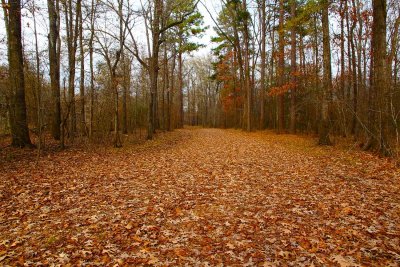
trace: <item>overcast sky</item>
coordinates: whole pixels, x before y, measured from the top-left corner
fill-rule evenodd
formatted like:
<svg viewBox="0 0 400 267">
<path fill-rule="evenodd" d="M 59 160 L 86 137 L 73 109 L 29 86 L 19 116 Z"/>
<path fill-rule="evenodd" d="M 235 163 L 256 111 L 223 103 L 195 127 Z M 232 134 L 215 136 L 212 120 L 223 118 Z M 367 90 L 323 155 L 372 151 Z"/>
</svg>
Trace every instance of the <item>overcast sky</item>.
<svg viewBox="0 0 400 267">
<path fill-rule="evenodd" d="M 211 44 L 211 37 L 216 36 L 214 29 L 215 24 L 214 23 L 210 15 L 207 11 L 207 10 L 211 13 L 215 20 L 217 19 L 217 15 L 221 9 L 221 5 L 220 0 L 202 0 L 199 4 L 198 6 L 201 13 L 204 17 L 205 26 L 209 27 L 200 42 L 207 46 L 203 48 L 202 48 L 197 52 L 194 54 L 199 55 L 204 55 L 210 52 L 210 51 L 213 46 L 213 44 Z M 207 7 L 207 9 L 204 6 L 205 4 Z"/>
<path fill-rule="evenodd" d="M 196 41 L 207 46 L 192 54 L 197 55 L 204 55 L 208 54 L 213 46 L 211 43 L 211 37 L 216 35 L 214 29 L 214 23 L 209 14 L 204 6 L 204 4 L 215 19 L 221 7 L 220 0 L 202 0 L 198 5 L 199 10 L 204 17 L 204 26 L 208 26 L 208 29 L 202 38 L 196 38 Z M 35 3 L 41 10 L 37 13 L 37 24 L 39 35 L 39 50 L 45 53 L 47 49 L 48 19 L 47 10 L 47 3 L 43 0 L 36 0 Z M 22 29 L 24 38 L 23 41 L 26 54 L 32 54 L 34 48 L 33 27 L 33 22 L 31 18 L 33 16 L 25 9 L 23 10 Z M 1 63 L 6 63 L 7 59 L 6 48 L 6 39 L 4 19 L 3 12 L 0 12 L 0 16 L 1 20 L 0 25 L 0 57 Z M 138 32 L 144 32 L 144 29 L 138 29 Z M 61 34 L 66 35 L 63 31 Z M 139 27 L 143 27 L 142 23 Z"/>
</svg>

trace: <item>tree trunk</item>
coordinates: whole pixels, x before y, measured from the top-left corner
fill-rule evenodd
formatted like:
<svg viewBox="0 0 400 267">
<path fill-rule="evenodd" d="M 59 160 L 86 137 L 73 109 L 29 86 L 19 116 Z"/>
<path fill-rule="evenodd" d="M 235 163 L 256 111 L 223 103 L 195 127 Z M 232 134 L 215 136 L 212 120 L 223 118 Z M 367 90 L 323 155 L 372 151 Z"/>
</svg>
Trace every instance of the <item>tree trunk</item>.
<svg viewBox="0 0 400 267">
<path fill-rule="evenodd" d="M 319 66 L 320 68 L 319 59 L 319 45 L 318 38 L 319 34 L 317 24 L 317 14 L 315 14 L 314 17 L 314 53 L 315 57 L 314 60 L 315 76 L 314 78 L 315 90 L 319 91 L 320 89 L 320 74 L 319 76 L 320 71 Z M 317 103 L 315 111 L 316 111 L 316 115 L 312 114 L 317 118 L 314 122 L 310 122 L 311 125 L 312 123 L 312 128 L 316 130 L 316 133 L 320 131 L 319 123 L 321 119 L 320 116 L 321 115 L 320 108 L 320 103 Z"/>
<path fill-rule="evenodd" d="M 39 157 L 41 153 L 43 142 L 43 136 L 42 132 L 43 128 L 42 99 L 42 88 L 41 83 L 42 83 L 40 75 L 40 60 L 38 44 L 38 37 L 36 17 L 36 8 L 35 1 L 33 1 L 32 12 L 34 27 L 35 48 L 36 66 L 36 78 L 35 89 L 36 93 L 37 121 L 38 144 L 37 146 L 38 150 L 37 155 Z"/>
<path fill-rule="evenodd" d="M 9 83 L 12 94 L 11 100 L 10 111 L 9 109 L 12 140 L 12 146 L 19 147 L 32 146 L 29 135 L 29 132 L 27 120 L 25 96 L 25 82 L 24 77 L 23 54 L 21 28 L 21 0 L 16 0 L 14 1 L 10 1 L 8 5 L 8 10 L 3 0 L 3 6 L 5 15 L 8 45 L 9 77 Z"/>
<path fill-rule="evenodd" d="M 323 78 L 323 85 L 321 99 L 321 117 L 319 135 L 319 145 L 332 145 L 329 135 L 330 125 L 329 118 L 329 114 L 328 97 L 332 90 L 332 83 L 331 60 L 330 38 L 329 31 L 329 0 L 323 0 L 322 20 L 323 42 L 323 71 L 324 69 Z"/>
<path fill-rule="evenodd" d="M 154 8 L 154 14 L 152 24 L 152 53 L 150 59 L 149 65 L 150 87 L 150 99 L 149 103 L 148 124 L 148 128 L 147 139 L 149 140 L 153 139 L 153 135 L 157 127 L 157 103 L 158 82 L 159 68 L 159 61 L 160 39 L 160 31 L 161 33 L 160 24 L 160 20 L 162 16 L 163 12 L 163 0 L 154 0 L 155 5 Z"/>
<path fill-rule="evenodd" d="M 345 44 L 344 25 L 344 12 L 347 12 L 344 8 L 344 1 L 347 1 L 345 0 L 341 0 L 340 3 L 340 28 L 341 32 L 340 37 L 340 54 L 341 52 L 340 61 L 341 66 L 340 89 L 340 95 L 341 99 L 339 100 L 343 101 L 344 99 L 345 85 Z"/>
<path fill-rule="evenodd" d="M 126 61 L 125 54 L 123 54 L 123 60 L 122 58 L 123 64 L 123 72 L 124 78 L 123 87 L 122 106 L 122 133 L 127 135 L 128 131 L 128 119 L 127 104 L 128 92 L 130 85 L 130 67 L 126 65 L 129 62 L 130 65 L 130 61 Z"/>
<path fill-rule="evenodd" d="M 168 131 L 172 131 L 174 127 L 173 126 L 173 119 L 172 115 L 173 105 L 173 101 L 175 85 L 175 78 L 174 76 L 176 64 L 176 51 L 174 48 L 173 52 L 173 56 L 171 62 L 172 62 L 171 67 L 171 75 L 169 79 L 170 80 L 169 84 L 169 90 L 167 90 L 167 119 Z"/>
<path fill-rule="evenodd" d="M 163 75 L 162 94 L 161 113 L 162 123 L 162 127 L 163 131 L 168 129 L 166 116 L 167 114 L 166 110 L 166 106 L 165 95 L 169 88 L 169 70 L 167 50 L 167 45 L 164 45 L 163 62 Z M 167 92 L 167 96 L 168 98 L 168 94 Z"/>
<path fill-rule="evenodd" d="M 183 87 L 183 62 L 181 48 L 181 44 L 178 49 L 178 87 L 179 101 L 178 128 L 183 128 L 184 122 L 184 111 L 183 104 L 184 106 Z"/>
<path fill-rule="evenodd" d="M 49 23 L 49 49 L 48 47 L 49 53 L 50 77 L 52 98 L 52 105 L 53 103 L 52 112 L 52 135 L 55 140 L 60 140 L 61 132 L 61 112 L 60 89 L 60 62 L 58 54 L 59 34 L 60 21 L 59 12 L 59 0 L 54 1 L 52 0 L 48 0 L 47 3 L 48 7 Z"/>
<path fill-rule="evenodd" d="M 285 36 L 284 27 L 284 1 L 280 0 L 279 3 L 279 44 L 278 67 L 278 73 L 279 85 L 280 87 L 284 86 L 284 71 L 285 57 L 284 53 L 285 53 L 284 49 L 285 45 L 284 34 Z M 278 96 L 278 130 L 277 128 L 278 133 L 283 133 L 284 131 L 285 126 L 284 101 L 284 93 L 280 93 Z"/>
<path fill-rule="evenodd" d="M 297 70 L 296 55 L 296 26 L 293 26 L 291 30 L 291 61 L 292 83 L 291 92 L 290 113 L 290 131 L 292 134 L 296 133 L 296 93 L 297 81 L 296 74 Z M 293 20 L 296 16 L 296 1 L 292 0 L 291 5 L 291 16 Z"/>
<path fill-rule="evenodd" d="M 89 134 L 89 138 L 93 138 L 93 127 L 94 107 L 94 76 L 93 55 L 94 51 L 93 47 L 93 43 L 95 31 L 94 25 L 95 21 L 95 0 L 92 0 L 91 4 L 90 25 L 90 30 L 89 49 L 89 53 L 90 75 L 90 109 Z"/>
<path fill-rule="evenodd" d="M 252 116 L 253 102 L 252 100 L 253 96 L 253 92 L 251 83 L 250 78 L 250 64 L 249 59 L 250 61 L 249 39 L 248 19 L 246 15 L 243 22 L 244 47 L 244 56 L 245 84 L 245 88 L 247 104 L 246 107 L 246 130 L 251 132 L 252 128 Z M 242 11 L 247 13 L 247 5 L 246 0 L 245 0 L 241 3 L 243 4 Z"/>
<path fill-rule="evenodd" d="M 75 69 L 76 57 L 77 43 L 79 27 L 79 18 L 81 11 L 81 0 L 77 0 L 76 4 L 76 8 L 75 25 L 74 20 L 72 6 L 72 0 L 68 0 L 68 3 L 64 4 L 65 13 L 66 25 L 68 56 L 68 99 L 70 107 L 70 123 L 69 132 L 72 138 L 73 138 L 76 132 L 76 121 L 75 98 Z"/>
<path fill-rule="evenodd" d="M 260 80 L 261 78 L 260 89 L 260 128 L 262 131 L 265 127 L 265 94 L 266 86 L 265 82 L 266 64 L 266 13 L 266 2 L 265 0 L 261 0 L 261 11 L 260 9 L 261 15 L 260 19 L 261 29 L 261 67 L 260 65 L 261 71 L 261 75 Z"/>
<path fill-rule="evenodd" d="M 79 17 L 79 34 L 80 56 L 80 101 L 81 103 L 80 108 L 81 134 L 86 135 L 86 130 L 85 111 L 85 83 L 84 85 L 85 79 L 85 63 L 84 65 L 85 59 L 83 41 L 83 27 L 82 12 L 80 12 Z"/>
<path fill-rule="evenodd" d="M 388 142 L 389 104 L 389 100 L 390 96 L 388 87 L 386 63 L 387 56 L 386 49 L 386 0 L 373 0 L 373 13 L 372 36 L 372 70 L 370 100 L 370 121 L 369 125 L 370 135 L 370 140 L 367 145 L 366 148 L 379 151 L 381 155 L 388 156 L 392 154 L 392 151 Z"/>
<path fill-rule="evenodd" d="M 120 128 L 119 123 L 119 115 L 118 113 L 119 109 L 119 105 L 118 86 L 115 75 L 115 70 L 114 68 L 113 73 L 111 79 L 111 83 L 113 87 L 114 91 L 114 130 L 115 134 L 114 141 L 114 146 L 115 148 L 119 148 L 122 147 L 122 144 L 119 131 Z"/>
</svg>

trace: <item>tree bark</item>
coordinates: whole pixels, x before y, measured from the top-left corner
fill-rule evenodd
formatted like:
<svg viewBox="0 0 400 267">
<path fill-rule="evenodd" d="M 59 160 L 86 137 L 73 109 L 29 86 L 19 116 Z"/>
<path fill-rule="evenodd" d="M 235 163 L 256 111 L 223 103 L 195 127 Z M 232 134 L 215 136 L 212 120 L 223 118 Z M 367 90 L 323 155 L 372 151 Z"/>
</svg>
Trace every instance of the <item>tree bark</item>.
<svg viewBox="0 0 400 267">
<path fill-rule="evenodd" d="M 80 12 L 79 15 L 79 35 L 80 57 L 80 108 L 81 134 L 86 135 L 86 128 L 85 109 L 85 66 L 84 61 L 85 63 L 85 57 L 83 41 L 83 23 L 82 12 Z"/>
<path fill-rule="evenodd" d="M 59 0 L 54 1 L 52 0 L 48 0 L 47 3 L 48 7 L 49 23 L 49 56 L 50 74 L 50 78 L 52 98 L 52 128 L 51 126 L 53 139 L 60 140 L 61 134 L 61 112 L 60 89 L 60 62 L 58 54 L 59 48 L 58 46 L 59 42 L 59 29 L 60 25 L 59 8 Z"/>
<path fill-rule="evenodd" d="M 37 127 L 38 143 L 37 147 L 38 149 L 37 156 L 39 157 L 41 153 L 43 142 L 43 124 L 42 101 L 42 83 L 40 75 L 40 60 L 38 42 L 37 22 L 36 19 L 36 8 L 35 1 L 33 1 L 32 6 L 32 12 L 34 27 L 35 48 L 36 66 L 36 81 L 35 86 L 36 96 L 37 118 Z"/>
<path fill-rule="evenodd" d="M 9 83 L 12 94 L 11 100 L 10 111 L 9 109 L 12 140 L 12 146 L 19 147 L 32 146 L 30 139 L 26 112 L 25 91 L 24 69 L 23 58 L 22 38 L 21 31 L 21 0 L 9 1 L 8 11 L 4 1 L 2 2 L 5 15 L 8 44 L 9 77 Z"/>
<path fill-rule="evenodd" d="M 279 3 L 279 39 L 278 44 L 279 42 L 278 69 L 278 73 L 279 85 L 280 87 L 284 86 L 284 74 L 285 54 L 284 48 L 285 44 L 284 35 L 285 35 L 284 28 L 284 1 L 280 0 Z M 284 93 L 280 93 L 278 96 L 278 130 L 277 128 L 278 133 L 282 133 L 284 132 L 285 124 L 285 115 L 284 111 L 285 107 L 284 102 Z"/>
<path fill-rule="evenodd" d="M 344 98 L 345 84 L 345 43 L 344 24 L 344 12 L 347 12 L 344 8 L 344 1 L 347 1 L 345 0 L 341 0 L 340 3 L 340 28 L 341 32 L 340 37 L 340 67 L 341 71 L 340 84 L 340 95 L 342 102 Z"/>
<path fill-rule="evenodd" d="M 296 133 L 296 93 L 297 81 L 296 74 L 297 70 L 296 53 L 296 26 L 294 25 L 291 30 L 291 61 L 292 83 L 291 92 L 290 113 L 290 131 L 292 134 Z M 291 5 L 291 16 L 293 20 L 296 16 L 296 1 L 292 0 Z"/>
<path fill-rule="evenodd" d="M 244 56 L 245 84 L 245 88 L 247 104 L 246 107 L 246 130 L 251 132 L 252 128 L 252 121 L 253 99 L 253 92 L 250 79 L 250 61 L 249 38 L 248 19 L 246 14 L 243 23 L 244 48 Z M 242 12 L 248 13 L 247 8 L 247 4 L 246 0 L 242 1 Z"/>
<path fill-rule="evenodd" d="M 184 103 L 183 84 L 183 62 L 181 48 L 181 44 L 178 49 L 178 83 L 179 105 L 178 124 L 178 128 L 183 128 L 184 124 L 184 109 L 183 107 Z"/>
<path fill-rule="evenodd" d="M 387 78 L 388 78 L 386 64 L 387 57 L 386 46 L 386 0 L 373 0 L 373 13 L 372 36 L 372 71 L 370 97 L 370 111 L 369 134 L 370 139 L 365 149 L 371 149 L 379 151 L 380 155 L 387 156 L 392 155 L 392 151 L 388 142 L 389 130 L 388 131 L 389 115 L 389 99 L 390 97 Z"/>
<path fill-rule="evenodd" d="M 323 0 L 322 19 L 323 43 L 323 71 L 324 69 L 323 78 L 323 85 L 321 97 L 321 119 L 319 127 L 319 145 L 332 145 L 329 135 L 330 128 L 329 115 L 329 101 L 328 97 L 332 90 L 332 82 L 331 59 L 330 39 L 329 30 L 329 0 Z"/>
<path fill-rule="evenodd" d="M 83 24 L 82 11 L 80 8 L 79 17 L 79 47 L 81 55 L 80 56 L 81 70 L 79 86 L 79 91 L 81 103 L 80 107 L 81 109 L 80 115 L 81 119 L 81 134 L 86 135 L 86 120 L 85 111 L 86 113 L 85 107 L 86 103 L 85 98 L 85 52 L 83 44 Z"/>
<path fill-rule="evenodd" d="M 129 94 L 128 92 L 130 87 L 130 78 L 131 80 L 130 74 L 131 70 L 130 69 L 130 64 L 131 64 L 130 60 L 126 61 L 125 52 L 122 56 L 124 79 L 123 86 L 122 107 L 122 133 L 127 135 L 128 131 L 128 118 L 127 105 L 127 101 Z"/>
<path fill-rule="evenodd" d="M 70 108 L 70 123 L 69 132 L 72 138 L 73 138 L 76 132 L 76 120 L 75 97 L 75 70 L 77 43 L 79 28 L 79 18 L 81 11 L 81 0 L 77 0 L 76 5 L 75 24 L 74 21 L 72 6 L 72 0 L 68 0 L 68 2 L 64 3 L 66 25 L 68 57 L 68 100 Z"/>
<path fill-rule="evenodd" d="M 92 0 L 91 3 L 90 25 L 90 30 L 89 49 L 89 53 L 90 75 L 90 103 L 89 134 L 89 138 L 93 138 L 93 128 L 94 108 L 94 95 L 95 91 L 94 84 L 94 73 L 93 58 L 94 48 L 93 50 L 93 45 L 95 30 L 94 25 L 95 27 L 95 0 Z"/>
<path fill-rule="evenodd" d="M 160 19 L 162 15 L 163 11 L 163 7 L 162 0 L 154 0 L 154 12 L 152 24 L 152 54 L 150 58 L 149 66 L 150 86 L 150 96 L 148 118 L 148 126 L 147 139 L 149 140 L 153 139 L 153 135 L 155 131 L 156 127 L 157 101 L 158 79 L 159 69 L 159 64 L 158 60 L 160 43 Z"/>
<path fill-rule="evenodd" d="M 351 127 L 351 132 L 354 136 L 356 134 L 357 122 L 357 115 L 358 109 L 357 111 L 358 104 L 357 106 L 358 96 L 357 74 L 356 54 L 354 40 L 354 34 L 355 22 L 353 22 L 350 28 L 350 34 L 349 39 L 351 51 L 351 64 L 352 74 L 351 72 L 352 78 L 351 77 L 352 82 L 353 96 L 352 102 L 353 106 L 353 115 Z M 354 0 L 353 3 L 354 5 Z"/>
<path fill-rule="evenodd" d="M 260 19 L 261 29 L 261 67 L 260 65 L 261 71 L 261 78 L 260 76 L 261 81 L 260 86 L 260 128 L 262 131 L 265 127 L 265 94 L 266 86 L 265 82 L 266 66 L 266 15 L 266 2 L 265 0 L 261 0 L 261 5 L 260 9 L 261 15 Z"/>
</svg>

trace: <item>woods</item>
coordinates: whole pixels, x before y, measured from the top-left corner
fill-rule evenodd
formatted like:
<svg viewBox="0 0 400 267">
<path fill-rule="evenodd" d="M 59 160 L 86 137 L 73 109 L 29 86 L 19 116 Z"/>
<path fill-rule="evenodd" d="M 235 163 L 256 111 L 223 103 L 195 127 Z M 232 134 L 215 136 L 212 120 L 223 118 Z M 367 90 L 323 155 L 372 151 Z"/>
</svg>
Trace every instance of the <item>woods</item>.
<svg viewBox="0 0 400 267">
<path fill-rule="evenodd" d="M 50 132 L 55 140 L 72 144 L 75 138 L 104 139 L 112 136 L 115 147 L 123 146 L 120 131 L 125 135 L 144 129 L 148 140 L 159 131 L 182 128 L 184 124 L 243 129 L 247 131 L 273 129 L 278 133 L 302 133 L 319 135 L 319 145 L 333 145 L 336 136 L 352 137 L 364 150 L 370 150 L 386 156 L 398 155 L 399 148 L 399 41 L 399 4 L 395 0 L 379 1 L 338 0 L 304 1 L 237 1 L 213 1 L 214 8 L 201 1 L 151 1 L 134 4 L 127 0 L 81 1 L 36 1 L 22 3 L 2 1 L 7 39 L 9 71 L 1 78 L 10 86 L 2 91 L 3 134 L 12 133 L 14 146 L 30 145 L 29 130 L 41 128 L 41 135 Z M 35 84 L 40 84 L 40 94 L 44 112 L 39 112 L 37 93 L 23 82 L 29 72 L 33 72 L 35 64 L 38 68 Z M 32 35 L 32 24 L 48 24 L 48 32 L 40 32 L 37 48 L 24 40 Z M 21 17 L 28 27 L 21 36 Z M 209 46 L 203 44 L 205 38 L 212 38 Z M 204 16 L 213 23 L 205 26 Z M 11 11 L 21 16 L 10 18 Z M 202 79 L 202 83 L 194 82 L 191 78 Z M 37 58 L 30 50 L 36 50 Z M 195 51 L 209 51 L 204 54 Z"/>
<path fill-rule="evenodd" d="M 386 266 L 398 266 L 400 262 L 400 163 L 400 2 L 395 0 L 38 0 L 1 0 L 0 25 L 0 108 L 0 266 Z"/>
</svg>

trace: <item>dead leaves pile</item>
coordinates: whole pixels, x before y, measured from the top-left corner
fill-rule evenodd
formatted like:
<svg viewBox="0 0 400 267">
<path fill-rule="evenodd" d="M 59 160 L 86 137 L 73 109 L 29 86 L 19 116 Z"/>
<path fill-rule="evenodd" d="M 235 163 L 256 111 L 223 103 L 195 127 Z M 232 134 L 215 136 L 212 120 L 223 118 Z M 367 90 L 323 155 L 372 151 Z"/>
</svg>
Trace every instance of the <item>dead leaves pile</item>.
<svg viewBox="0 0 400 267">
<path fill-rule="evenodd" d="M 317 148 L 312 145 L 313 140 L 292 136 L 277 137 L 273 134 L 207 129 L 180 130 L 164 135 L 155 141 L 121 150 L 83 151 L 65 151 L 42 158 L 37 166 L 29 160 L 0 164 L 2 169 L 0 183 L 0 265 L 101 266 L 325 266 L 398 266 L 400 262 L 400 214 L 399 173 L 390 161 L 359 152 L 348 152 L 333 148 Z"/>
</svg>

